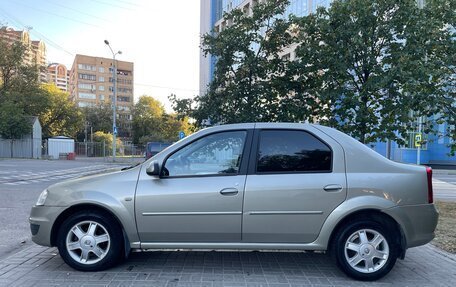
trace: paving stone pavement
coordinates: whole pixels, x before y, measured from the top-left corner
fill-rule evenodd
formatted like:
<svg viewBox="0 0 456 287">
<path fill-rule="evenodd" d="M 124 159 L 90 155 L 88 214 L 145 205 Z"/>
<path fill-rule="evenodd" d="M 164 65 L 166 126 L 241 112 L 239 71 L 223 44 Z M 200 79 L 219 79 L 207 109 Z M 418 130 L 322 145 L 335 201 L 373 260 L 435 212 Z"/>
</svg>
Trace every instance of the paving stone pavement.
<svg viewBox="0 0 456 287">
<path fill-rule="evenodd" d="M 182 287 L 216 287 L 220 286 L 259 287 L 338 286 L 456 286 L 456 255 L 449 254 L 429 244 L 425 246 L 409 249 L 405 260 L 399 260 L 389 275 L 376 282 L 362 282 L 351 280 L 341 273 L 328 256 L 320 253 L 284 252 L 180 251 L 159 251 L 139 253 L 132 253 L 129 259 L 117 267 L 101 272 L 82 272 L 76 271 L 67 266 L 60 257 L 56 248 L 49 248 L 33 245 L 7 258 L 0 262 L 0 286 L 133 286 Z"/>
</svg>

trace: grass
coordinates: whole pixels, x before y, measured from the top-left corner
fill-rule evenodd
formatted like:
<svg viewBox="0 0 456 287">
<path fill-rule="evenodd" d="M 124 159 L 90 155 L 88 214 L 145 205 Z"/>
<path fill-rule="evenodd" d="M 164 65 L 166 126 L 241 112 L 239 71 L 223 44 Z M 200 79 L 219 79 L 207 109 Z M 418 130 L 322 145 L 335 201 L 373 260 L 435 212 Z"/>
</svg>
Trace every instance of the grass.
<svg viewBox="0 0 456 287">
<path fill-rule="evenodd" d="M 456 254 L 456 202 L 449 202 L 437 201 L 435 203 L 439 212 L 439 220 L 438 225 L 436 229 L 436 234 L 435 238 L 432 243 L 442 249 L 446 251 L 451 253 Z"/>
</svg>

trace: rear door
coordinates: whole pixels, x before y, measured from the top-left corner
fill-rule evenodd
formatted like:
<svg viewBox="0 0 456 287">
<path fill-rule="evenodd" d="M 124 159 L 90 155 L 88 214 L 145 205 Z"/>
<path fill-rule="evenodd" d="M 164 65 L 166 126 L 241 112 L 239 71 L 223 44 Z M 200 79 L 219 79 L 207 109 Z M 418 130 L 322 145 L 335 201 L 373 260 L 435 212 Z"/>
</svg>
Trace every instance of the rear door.
<svg viewBox="0 0 456 287">
<path fill-rule="evenodd" d="M 323 224 L 329 213 L 346 199 L 346 183 L 344 154 L 341 146 L 335 141 L 311 126 L 306 126 L 306 129 L 296 129 L 280 128 L 269 129 L 267 125 L 257 124 L 254 137 L 245 189 L 242 232 L 244 242 L 271 242 L 294 243 L 309 243 L 316 239 Z"/>
</svg>

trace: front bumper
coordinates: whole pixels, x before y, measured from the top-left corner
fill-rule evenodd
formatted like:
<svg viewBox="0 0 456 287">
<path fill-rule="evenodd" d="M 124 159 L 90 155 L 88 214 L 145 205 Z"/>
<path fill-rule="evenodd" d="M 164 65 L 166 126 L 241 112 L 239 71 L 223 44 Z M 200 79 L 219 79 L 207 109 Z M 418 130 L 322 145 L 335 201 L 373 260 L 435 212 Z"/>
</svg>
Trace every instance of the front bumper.
<svg viewBox="0 0 456 287">
<path fill-rule="evenodd" d="M 439 215 L 434 205 L 435 204 L 424 204 L 420 205 L 415 205 L 399 206 L 384 210 L 383 211 L 393 217 L 400 225 L 405 236 L 406 242 L 406 248 L 409 248 L 426 244 L 431 241 L 435 236 L 434 232 L 438 222 L 438 217 Z"/>
<path fill-rule="evenodd" d="M 36 206 L 32 206 L 31 213 L 29 219 L 30 226 L 32 235 L 32 241 L 39 245 L 47 246 L 51 246 L 51 234 L 54 223 L 58 216 L 64 211 L 65 207 Z"/>
</svg>

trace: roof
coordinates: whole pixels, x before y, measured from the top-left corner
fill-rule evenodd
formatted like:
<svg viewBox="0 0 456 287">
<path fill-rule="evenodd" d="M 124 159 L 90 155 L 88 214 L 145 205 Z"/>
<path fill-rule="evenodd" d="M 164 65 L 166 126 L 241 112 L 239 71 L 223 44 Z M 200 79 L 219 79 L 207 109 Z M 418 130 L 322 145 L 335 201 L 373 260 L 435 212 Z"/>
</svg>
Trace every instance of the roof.
<svg viewBox="0 0 456 287">
<path fill-rule="evenodd" d="M 33 125 L 35 122 L 35 121 L 39 121 L 37 122 L 40 123 L 39 120 L 40 119 L 36 116 L 25 116 L 26 120 L 31 124 Z"/>
</svg>

